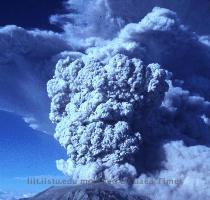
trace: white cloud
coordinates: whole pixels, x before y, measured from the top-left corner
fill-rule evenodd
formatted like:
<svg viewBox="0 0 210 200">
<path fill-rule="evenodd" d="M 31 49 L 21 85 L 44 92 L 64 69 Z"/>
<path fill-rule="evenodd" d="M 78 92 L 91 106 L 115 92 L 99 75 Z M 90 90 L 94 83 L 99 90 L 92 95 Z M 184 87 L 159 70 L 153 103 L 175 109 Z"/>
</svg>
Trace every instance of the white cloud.
<svg viewBox="0 0 210 200">
<path fill-rule="evenodd" d="M 195 200 L 199 199 L 208 200 L 210 197 L 210 193 L 208 188 L 210 181 L 210 165 L 208 161 L 210 154 L 210 148 L 202 146 L 196 146 L 186 147 L 181 141 L 171 142 L 164 145 L 164 151 L 166 155 L 166 159 L 163 164 L 163 169 L 159 173 L 154 176 L 145 175 L 141 175 L 135 183 L 141 183 L 141 180 L 154 179 L 156 184 L 135 184 L 134 188 L 142 194 L 146 195 L 154 199 L 162 199 L 164 200 L 169 198 L 169 196 L 171 200 L 182 200 L 186 199 Z M 176 179 L 178 183 L 175 183 Z M 173 182 L 170 180 L 174 180 Z"/>
<path fill-rule="evenodd" d="M 29 123 L 31 127 L 38 129 L 45 132 L 52 133 L 52 126 L 48 119 L 49 107 L 49 101 L 46 92 L 46 82 L 51 77 L 54 70 L 54 66 L 58 59 L 61 52 L 70 48 L 62 39 L 61 36 L 55 33 L 51 32 L 36 30 L 28 31 L 22 28 L 14 26 L 6 26 L 0 29 L 0 72 L 0 91 L 1 95 L 0 102 L 0 106 L 1 110 L 13 112 L 23 117 L 25 121 Z"/>
<path fill-rule="evenodd" d="M 0 190 L 0 200 L 17 200 L 21 198 L 28 198 L 34 195 L 34 193 L 26 193 L 20 194 L 22 193 L 16 193 L 8 192 Z"/>
</svg>

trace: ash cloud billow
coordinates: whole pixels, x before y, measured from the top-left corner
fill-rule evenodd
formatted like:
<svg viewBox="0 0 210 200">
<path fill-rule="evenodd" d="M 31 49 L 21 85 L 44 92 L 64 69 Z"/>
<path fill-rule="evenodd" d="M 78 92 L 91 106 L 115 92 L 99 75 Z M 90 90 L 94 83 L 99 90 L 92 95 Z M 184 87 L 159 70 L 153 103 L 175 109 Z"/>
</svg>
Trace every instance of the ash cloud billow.
<svg viewBox="0 0 210 200">
<path fill-rule="evenodd" d="M 210 26 L 209 0 L 205 0 L 200 3 L 196 0 L 183 0 L 170 2 L 165 0 L 95 0 L 70 0 L 65 3 L 68 14 L 51 16 L 50 21 L 55 24 L 59 24 L 63 29 L 62 33 L 45 32 L 38 30 L 29 31 L 16 27 L 5 27 L 0 29 L 0 34 L 2 53 L 0 58 L 1 68 L 0 81 L 4 79 L 5 74 L 12 76 L 12 81 L 7 81 L 8 91 L 0 85 L 0 91 L 7 91 L 0 100 L 1 109 L 14 111 L 24 117 L 32 126 L 50 124 L 45 120 L 48 113 L 47 105 L 51 103 L 49 117 L 56 127 L 54 136 L 66 150 L 68 157 L 66 161 L 62 159 L 57 161 L 57 168 L 78 182 L 82 179 L 99 181 L 108 180 L 125 181 L 133 191 L 147 196 L 154 200 L 159 199 L 185 200 L 210 199 L 210 194 L 207 188 L 210 182 L 210 168 L 209 164 L 210 146 Z M 158 179 L 180 179 L 179 184 L 135 184 L 136 180 Z M 29 83 L 30 87 L 39 98 L 35 101 L 25 84 L 21 84 L 18 78 L 13 75 L 11 65 L 16 70 L 25 83 Z M 13 103 L 13 93 L 21 101 L 28 104 Z M 23 95 L 18 95 L 12 91 L 23 91 Z M 56 68 L 52 67 L 57 62 Z"/>
<path fill-rule="evenodd" d="M 133 190 L 152 198 L 170 199 L 208 199 L 210 195 L 204 188 L 208 185 L 210 169 L 207 163 L 209 153 L 210 135 L 210 111 L 209 80 L 210 76 L 209 37 L 192 32 L 192 28 L 199 29 L 193 21 L 187 26 L 181 23 L 189 22 L 179 8 L 178 3 L 172 6 L 160 1 L 159 3 L 171 8 L 171 9 L 156 7 L 148 11 L 148 7 L 152 6 L 154 2 L 145 9 L 140 2 L 136 7 L 146 16 L 132 16 L 133 3 L 125 1 L 117 10 L 117 2 L 101 0 L 96 2 L 88 1 L 87 7 L 83 10 L 84 2 L 69 2 L 68 7 L 78 9 L 78 13 L 61 16 L 52 16 L 52 20 L 66 23 L 63 27 L 65 31 L 64 36 L 73 47 L 82 51 L 76 59 L 70 56 L 58 62 L 53 78 L 47 83 L 48 93 L 51 100 L 51 107 L 50 118 L 56 125 L 55 137 L 66 149 L 69 157 L 67 161 L 61 160 L 57 161 L 57 168 L 75 180 L 87 179 L 96 180 L 118 180 L 133 184 Z M 135 182 L 144 179 L 181 179 L 180 184 L 135 184 Z M 94 9 L 102 11 L 100 23 L 96 19 L 99 13 L 92 14 Z M 191 17 L 199 14 L 190 12 Z M 199 33 L 207 30 L 203 27 Z M 107 28 L 107 23 L 112 25 Z"/>
<path fill-rule="evenodd" d="M 151 64 L 145 67 L 141 60 L 135 58 L 131 59 L 121 54 L 117 54 L 110 59 L 107 63 L 102 63 L 86 56 L 72 62 L 68 58 L 61 61 L 57 64 L 54 78 L 48 82 L 48 94 L 52 100 L 50 117 L 52 121 L 57 123 L 55 136 L 66 149 L 70 158 L 66 161 L 58 161 L 58 167 L 65 173 L 75 177 L 81 180 L 86 178 L 99 180 L 102 179 L 132 180 L 136 175 L 135 155 L 137 155 L 141 147 L 142 131 L 144 134 L 144 121 L 157 110 L 163 100 L 164 94 L 168 87 L 165 80 L 166 76 L 166 72 L 157 64 Z M 89 167 L 88 171 L 84 170 L 85 166 Z"/>
</svg>

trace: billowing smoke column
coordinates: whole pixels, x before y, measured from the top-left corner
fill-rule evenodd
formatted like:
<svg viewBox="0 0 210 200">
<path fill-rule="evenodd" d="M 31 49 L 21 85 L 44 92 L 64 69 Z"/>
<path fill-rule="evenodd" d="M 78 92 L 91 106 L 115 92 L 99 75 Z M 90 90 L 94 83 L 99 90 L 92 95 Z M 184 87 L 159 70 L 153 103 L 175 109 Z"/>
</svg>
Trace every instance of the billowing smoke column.
<svg viewBox="0 0 210 200">
<path fill-rule="evenodd" d="M 59 61 L 56 67 L 54 78 L 48 82 L 48 92 L 49 96 L 52 100 L 50 117 L 53 122 L 57 123 L 55 136 L 59 141 L 67 150 L 69 158 L 66 162 L 62 160 L 57 163 L 60 170 L 78 180 L 86 179 L 99 180 L 117 180 L 132 181 L 138 173 L 136 171 L 138 167 L 136 164 L 135 159 L 141 147 L 142 133 L 145 119 L 154 113 L 161 104 L 165 92 L 168 88 L 166 81 L 166 72 L 157 64 L 151 64 L 145 67 L 141 60 L 135 58 L 130 59 L 126 56 L 118 53 L 105 63 L 92 59 L 85 56 L 73 61 L 69 58 Z"/>
<path fill-rule="evenodd" d="M 203 199 L 210 200 L 210 194 L 209 186 L 210 180 L 210 35 L 210 23 L 209 0 L 181 0 L 177 1 L 159 0 L 68 0 L 65 4 L 69 13 L 62 15 L 55 15 L 50 18 L 51 23 L 57 23 L 65 30 L 61 33 L 55 33 L 50 31 L 28 30 L 15 26 L 7 26 L 0 28 L 0 110 L 11 111 L 23 117 L 31 127 L 52 134 L 52 125 L 48 119 L 48 109 L 49 100 L 46 94 L 46 83 L 54 73 L 54 65 L 59 59 L 53 79 L 48 82 L 48 94 L 51 100 L 51 107 L 50 118 L 56 125 L 56 131 L 55 136 L 67 150 L 69 159 L 57 161 L 57 168 L 77 180 L 85 179 L 108 180 L 123 180 L 130 183 L 147 179 L 182 179 L 178 184 L 133 184 L 133 189 L 154 199 L 191 200 Z"/>
<path fill-rule="evenodd" d="M 206 189 L 210 181 L 210 166 L 208 162 L 210 154 L 210 80 L 210 41 L 209 36 L 201 36 L 191 31 L 182 24 L 176 13 L 170 10 L 156 7 L 142 19 L 138 22 L 131 17 L 126 18 L 121 10 L 117 11 L 114 1 L 98 0 L 94 7 L 88 6 L 78 21 L 74 15 L 65 16 L 65 21 L 69 17 L 75 19 L 75 24 L 65 23 L 65 35 L 72 46 L 83 52 L 59 61 L 56 68 L 54 77 L 48 83 L 48 94 L 51 99 L 51 109 L 50 118 L 56 125 L 55 137 L 66 148 L 69 157 L 67 161 L 61 160 L 57 161 L 57 167 L 66 174 L 71 176 L 75 180 L 118 180 L 133 184 L 133 189 L 154 199 L 170 199 L 174 200 L 197 199 L 210 199 L 210 194 Z M 147 179 L 163 180 L 180 179 L 179 184 L 162 184 L 158 182 L 151 184 L 134 184 L 138 181 Z M 97 13 L 93 16 L 89 11 L 103 9 L 102 18 L 103 23 L 99 24 L 96 19 Z M 83 0 L 77 2 L 72 0 L 74 6 L 82 8 Z M 58 16 L 54 16 L 54 20 L 61 20 Z M 112 22 L 111 26 L 106 30 L 106 26 Z M 84 34 L 79 31 L 83 26 Z M 192 21 L 191 27 L 197 26 Z M 89 12 L 90 18 L 85 17 Z M 132 7 L 132 3 L 124 2 L 128 4 Z M 136 23 L 128 23 L 132 20 Z M 126 8 L 122 6 L 122 10 Z"/>
</svg>

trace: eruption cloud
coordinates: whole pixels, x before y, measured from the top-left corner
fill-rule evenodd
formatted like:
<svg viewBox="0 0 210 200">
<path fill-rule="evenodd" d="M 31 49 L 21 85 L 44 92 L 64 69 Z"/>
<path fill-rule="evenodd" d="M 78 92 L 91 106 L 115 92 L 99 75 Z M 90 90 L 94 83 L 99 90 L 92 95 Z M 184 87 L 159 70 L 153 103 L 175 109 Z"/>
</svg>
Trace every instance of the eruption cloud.
<svg viewBox="0 0 210 200">
<path fill-rule="evenodd" d="M 61 160 L 57 161 L 57 168 L 77 181 L 82 179 L 103 180 L 113 180 L 124 181 L 133 185 L 134 190 L 154 199 L 169 199 L 198 199 L 208 199 L 210 195 L 205 189 L 210 180 L 207 175 L 210 171 L 207 161 L 210 151 L 209 147 L 210 141 L 210 98 L 209 93 L 210 68 L 210 48 L 208 36 L 200 36 L 185 26 L 175 12 L 165 8 L 156 7 L 144 17 L 138 21 L 132 17 L 124 18 L 121 12 L 113 9 L 118 2 L 101 0 L 90 6 L 92 1 L 88 1 L 84 12 L 75 15 L 55 16 L 50 19 L 65 21 L 64 28 L 65 32 L 64 36 L 70 44 L 76 48 L 81 49 L 83 53 L 76 60 L 70 56 L 58 62 L 53 79 L 48 82 L 48 94 L 51 99 L 51 109 L 50 118 L 56 125 L 55 137 L 66 149 L 69 157 L 67 161 Z M 134 182 L 144 179 L 162 179 L 178 178 L 182 180 L 178 185 L 162 184 L 140 185 Z M 91 15 L 94 9 L 103 10 L 101 20 L 106 22 L 99 24 L 96 19 L 99 14 Z M 83 8 L 84 1 L 71 1 L 68 6 Z M 84 33 L 79 32 L 76 26 L 84 28 Z M 106 23 L 112 24 L 107 30 Z M 70 39 L 78 39 L 76 43 Z M 190 24 L 192 29 L 196 24 Z M 78 22 L 77 15 L 81 15 Z M 128 5 L 127 1 L 122 5 Z M 91 14 L 89 18 L 84 16 Z"/>
<path fill-rule="evenodd" d="M 167 85 L 165 80 L 166 72 L 160 68 L 158 64 L 151 64 L 145 67 L 140 59 L 128 59 L 128 57 L 121 54 L 117 54 L 110 59 L 106 64 L 85 56 L 78 60 L 70 62 L 70 58 L 59 62 L 56 69 L 54 78 L 48 82 L 48 94 L 52 100 L 50 117 L 52 121 L 57 122 L 55 138 L 66 148 L 70 159 L 66 162 L 60 162 L 58 163 L 63 172 L 77 177 L 81 180 L 86 178 L 80 176 L 82 172 L 78 171 L 78 175 L 75 172 L 79 166 L 84 172 L 80 165 L 91 165 L 96 167 L 90 176 L 85 170 L 85 175 L 91 179 L 95 179 L 111 177 L 118 179 L 131 178 L 129 174 L 134 175 L 135 166 L 129 166 L 135 163 L 134 157 L 141 148 L 141 132 L 145 126 L 144 121 L 159 107 L 164 96 L 164 93 L 167 89 Z M 74 165 L 76 169 L 72 169 Z"/>
<path fill-rule="evenodd" d="M 66 161 L 62 159 L 57 161 L 57 168 L 77 181 L 82 179 L 99 181 L 108 180 L 124 181 L 129 184 L 134 191 L 147 196 L 154 200 L 159 199 L 185 200 L 210 199 L 210 193 L 207 188 L 210 182 L 210 167 L 209 162 L 210 148 L 210 27 L 209 0 L 203 0 L 201 4 L 196 0 L 183 0 L 170 2 L 166 0 L 70 0 L 65 2 L 68 14 L 50 16 L 50 22 L 59 25 L 63 28 L 63 33 L 56 33 L 48 31 L 33 30 L 29 31 L 15 26 L 7 26 L 0 29 L 0 65 L 1 69 L 0 81 L 5 84 L 0 84 L 0 110 L 12 111 L 22 116 L 32 127 L 48 133 L 54 132 L 47 118 L 50 101 L 50 119 L 55 125 L 55 137 L 66 150 L 68 157 Z M 136 180 L 161 179 L 180 179 L 179 184 L 135 184 Z"/>
</svg>

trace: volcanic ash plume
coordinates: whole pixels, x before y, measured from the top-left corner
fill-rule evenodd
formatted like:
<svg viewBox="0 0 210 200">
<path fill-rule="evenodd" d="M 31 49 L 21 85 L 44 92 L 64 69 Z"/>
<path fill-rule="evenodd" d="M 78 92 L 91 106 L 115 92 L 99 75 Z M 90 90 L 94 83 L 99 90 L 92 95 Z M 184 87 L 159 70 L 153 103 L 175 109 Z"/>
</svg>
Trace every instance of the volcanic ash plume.
<svg viewBox="0 0 210 200">
<path fill-rule="evenodd" d="M 117 54 L 105 62 L 101 62 L 88 56 L 84 56 L 76 60 L 72 61 L 70 57 L 58 62 L 53 79 L 48 82 L 48 94 L 52 101 L 51 108 L 50 119 L 57 124 L 56 129 L 55 138 L 67 149 L 67 153 L 69 157 L 68 161 L 60 160 L 57 163 L 58 169 L 71 176 L 76 180 L 86 179 L 101 180 L 121 180 L 130 182 L 137 176 L 138 168 L 135 158 L 141 148 L 142 136 L 142 131 L 144 131 L 145 123 L 160 106 L 168 87 L 165 80 L 168 73 L 157 64 L 150 64 L 146 66 L 138 59 L 130 59 L 126 56 L 121 54 Z"/>
<path fill-rule="evenodd" d="M 53 79 L 48 82 L 48 94 L 51 99 L 51 109 L 50 118 L 56 125 L 55 137 L 67 150 L 68 157 L 67 161 L 61 160 L 57 161 L 57 168 L 77 181 L 84 180 L 115 180 L 128 183 L 134 183 L 144 180 L 152 179 L 156 181 L 160 179 L 180 179 L 179 184 L 133 184 L 132 189 L 153 199 L 192 200 L 202 199 L 210 200 L 210 193 L 205 190 L 210 181 L 210 166 L 207 162 L 210 154 L 210 98 L 209 93 L 210 67 L 210 48 L 208 36 L 200 36 L 184 26 L 176 13 L 170 10 L 156 7 L 142 19 L 138 22 L 125 24 L 122 28 L 108 39 L 99 36 L 88 38 L 93 33 L 90 29 L 86 29 L 88 34 L 75 34 L 72 40 L 78 46 L 83 45 L 83 50 L 79 49 L 80 53 L 67 53 L 68 57 L 58 62 Z M 167 70 L 161 69 L 159 65 L 149 63 L 158 63 Z M 104 25 L 103 32 L 109 32 Z M 109 1 L 100 0 L 101 3 Z"/>
</svg>

